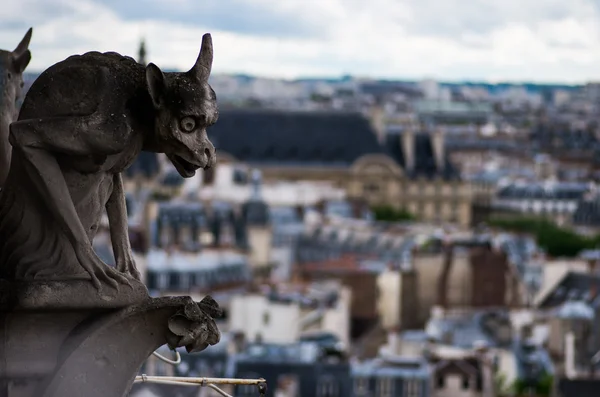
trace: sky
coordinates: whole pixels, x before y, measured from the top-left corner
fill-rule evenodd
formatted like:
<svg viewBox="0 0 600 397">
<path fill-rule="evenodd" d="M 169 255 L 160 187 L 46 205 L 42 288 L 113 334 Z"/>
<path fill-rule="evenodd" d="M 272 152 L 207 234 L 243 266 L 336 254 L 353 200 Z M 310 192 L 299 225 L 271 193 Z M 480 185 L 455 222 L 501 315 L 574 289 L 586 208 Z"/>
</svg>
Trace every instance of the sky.
<svg viewBox="0 0 600 397">
<path fill-rule="evenodd" d="M 211 0 L 3 0 L 0 9 L 0 49 L 13 49 L 30 26 L 34 28 L 31 47 L 33 58 L 28 71 L 40 71 L 70 55 L 92 51 L 113 51 L 136 57 L 141 37 L 147 41 L 148 60 L 165 69 L 189 70 L 197 57 L 202 35 L 207 32 L 212 33 L 214 48 L 213 73 L 239 73 L 278 78 L 353 76 L 413 80 L 429 78 L 445 81 L 461 81 L 579 83 L 600 80 L 600 0 Z"/>
</svg>

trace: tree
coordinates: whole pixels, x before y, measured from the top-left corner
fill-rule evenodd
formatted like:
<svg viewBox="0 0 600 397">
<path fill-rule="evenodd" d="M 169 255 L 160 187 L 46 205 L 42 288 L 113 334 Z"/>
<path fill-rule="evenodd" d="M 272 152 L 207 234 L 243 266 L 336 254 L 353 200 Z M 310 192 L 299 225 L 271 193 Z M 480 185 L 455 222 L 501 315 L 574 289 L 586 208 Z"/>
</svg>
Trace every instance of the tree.
<svg viewBox="0 0 600 397">
<path fill-rule="evenodd" d="M 373 206 L 372 210 L 376 220 L 379 221 L 395 222 L 408 221 L 415 220 L 415 216 L 406 210 L 404 209 L 396 209 L 390 206 L 386 205 L 379 206 Z"/>
<path fill-rule="evenodd" d="M 550 256 L 557 257 L 573 257 L 578 255 L 582 250 L 595 248 L 600 241 L 599 235 L 593 238 L 582 236 L 569 229 L 560 227 L 549 221 L 544 219 L 532 218 L 503 218 L 501 219 L 493 219 L 489 222 L 490 226 L 496 227 L 514 232 L 531 234 L 536 240 L 539 246 L 545 250 Z"/>
</svg>

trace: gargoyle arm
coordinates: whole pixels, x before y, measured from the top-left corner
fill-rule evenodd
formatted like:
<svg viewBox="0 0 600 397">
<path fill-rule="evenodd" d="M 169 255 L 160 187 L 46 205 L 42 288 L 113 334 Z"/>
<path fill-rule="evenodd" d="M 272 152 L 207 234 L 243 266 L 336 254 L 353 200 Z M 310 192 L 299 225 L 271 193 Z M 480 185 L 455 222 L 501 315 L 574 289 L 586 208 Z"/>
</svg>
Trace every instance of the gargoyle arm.
<svg viewBox="0 0 600 397">
<path fill-rule="evenodd" d="M 64 176 L 53 152 L 72 153 L 83 153 L 77 150 L 77 139 L 59 141 L 46 140 L 50 135 L 41 133 L 40 138 L 36 139 L 36 133 L 44 131 L 41 127 L 35 128 L 36 123 L 32 122 L 18 122 L 10 125 L 10 142 L 14 150 L 13 154 L 22 156 L 25 169 L 41 196 L 45 198 L 54 219 L 58 223 L 73 247 L 83 269 L 89 273 L 95 286 L 100 290 L 102 280 L 116 287 L 118 285 L 116 280 L 127 283 L 127 280 L 102 268 L 107 268 L 94 252 L 91 243 L 78 215 L 68 189 Z M 55 118 L 52 123 L 45 123 L 47 127 L 60 128 Z"/>
<path fill-rule="evenodd" d="M 121 173 L 116 173 L 113 178 L 113 190 L 106 205 L 106 209 L 109 222 L 110 236 L 116 263 L 116 267 L 118 271 L 129 275 L 139 280 L 140 276 L 135 265 L 130 244 L 128 233 L 127 211 L 122 178 Z"/>
</svg>

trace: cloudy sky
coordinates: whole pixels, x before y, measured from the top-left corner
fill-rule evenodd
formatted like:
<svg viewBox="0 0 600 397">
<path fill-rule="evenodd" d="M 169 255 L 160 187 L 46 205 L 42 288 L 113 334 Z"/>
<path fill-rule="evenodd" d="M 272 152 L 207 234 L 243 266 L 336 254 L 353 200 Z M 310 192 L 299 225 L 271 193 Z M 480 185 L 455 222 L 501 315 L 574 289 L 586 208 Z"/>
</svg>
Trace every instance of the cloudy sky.
<svg viewBox="0 0 600 397">
<path fill-rule="evenodd" d="M 0 48 L 13 49 L 29 26 L 34 26 L 31 70 L 42 70 L 67 56 L 92 50 L 113 51 L 135 56 L 141 37 L 147 40 L 149 60 L 164 68 L 188 69 L 195 60 L 202 34 L 211 31 L 215 48 L 214 73 L 247 73 L 256 75 L 290 78 L 301 76 L 339 76 L 345 74 L 364 76 L 409 79 L 432 78 L 444 80 L 530 81 L 575 83 L 600 79 L 600 0 L 180 0 L 3 0 L 0 15 Z"/>
</svg>

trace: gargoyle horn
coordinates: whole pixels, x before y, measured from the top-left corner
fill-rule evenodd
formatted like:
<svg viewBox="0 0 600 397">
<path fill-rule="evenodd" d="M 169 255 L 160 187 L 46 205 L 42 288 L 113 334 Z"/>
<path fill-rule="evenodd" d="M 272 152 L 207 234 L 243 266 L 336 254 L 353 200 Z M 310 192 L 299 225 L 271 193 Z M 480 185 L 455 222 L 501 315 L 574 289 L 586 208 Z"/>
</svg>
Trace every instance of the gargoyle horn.
<svg viewBox="0 0 600 397">
<path fill-rule="evenodd" d="M 212 40 L 211 35 L 208 33 L 203 35 L 201 49 L 195 64 L 189 72 L 191 74 L 195 75 L 198 80 L 202 81 L 206 81 L 209 77 L 211 72 L 213 57 L 213 51 Z"/>
<path fill-rule="evenodd" d="M 29 46 L 32 35 L 32 28 L 30 28 L 26 33 L 25 35 L 13 52 L 14 55 L 18 57 L 28 50 L 28 46 Z"/>
</svg>

